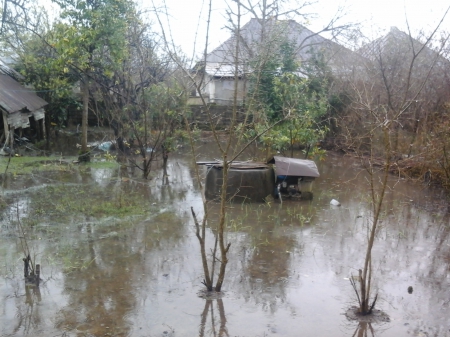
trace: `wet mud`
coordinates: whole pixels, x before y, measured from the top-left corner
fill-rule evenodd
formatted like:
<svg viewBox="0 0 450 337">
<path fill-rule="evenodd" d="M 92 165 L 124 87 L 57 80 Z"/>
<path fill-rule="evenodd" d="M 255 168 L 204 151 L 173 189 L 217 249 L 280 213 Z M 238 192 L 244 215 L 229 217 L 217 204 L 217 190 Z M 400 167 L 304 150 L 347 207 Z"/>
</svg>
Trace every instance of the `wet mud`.
<svg viewBox="0 0 450 337">
<path fill-rule="evenodd" d="M 250 337 L 265 336 L 450 336 L 449 308 L 450 304 L 450 253 L 448 200 L 444 193 L 419 182 L 408 182 L 392 176 L 381 224 L 373 251 L 374 288 L 378 293 L 377 309 L 385 319 L 365 321 L 349 319 L 348 312 L 357 302 L 348 278 L 363 266 L 368 224 L 370 220 L 369 190 L 358 163 L 351 159 L 330 154 L 324 162 L 318 163 L 321 176 L 313 185 L 314 199 L 230 204 L 227 222 L 227 240 L 232 243 L 223 294 L 218 297 L 198 296 L 204 293 L 201 259 L 190 207 L 202 216 L 201 197 L 194 180 L 194 171 L 186 149 L 181 148 L 170 156 L 165 176 L 159 162 L 155 164 L 152 180 L 140 180 L 138 173 L 118 164 L 78 166 L 65 165 L 64 169 L 7 175 L 2 182 L 0 226 L 0 336 L 7 336 L 246 336 Z M 23 276 L 23 240 L 17 230 L 18 220 L 24 226 L 31 255 L 41 266 L 41 283 L 39 288 L 24 283 Z M 217 206 L 211 202 L 208 234 L 212 240 Z M 214 151 L 209 144 L 202 144 L 202 161 L 214 158 Z M 329 206 L 332 199 L 340 201 L 341 207 Z"/>
</svg>

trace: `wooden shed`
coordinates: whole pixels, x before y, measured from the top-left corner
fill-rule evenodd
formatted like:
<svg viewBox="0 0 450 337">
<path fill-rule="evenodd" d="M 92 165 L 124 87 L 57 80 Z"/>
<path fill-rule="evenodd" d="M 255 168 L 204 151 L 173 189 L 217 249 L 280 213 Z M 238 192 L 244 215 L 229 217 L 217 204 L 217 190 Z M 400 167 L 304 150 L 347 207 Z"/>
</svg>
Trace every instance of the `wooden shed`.
<svg viewBox="0 0 450 337">
<path fill-rule="evenodd" d="M 2 63 L 0 66 L 0 111 L 2 115 L 3 129 L 3 135 L 0 136 L 0 140 L 10 135 L 10 139 L 6 139 L 5 143 L 12 143 L 14 138 L 14 130 L 20 128 L 24 129 L 30 127 L 30 117 L 35 120 L 40 129 L 42 129 L 45 116 L 45 112 L 44 108 L 48 103 L 37 95 L 33 90 L 25 87 L 12 77 L 15 72 L 11 69 L 7 67 Z"/>
</svg>

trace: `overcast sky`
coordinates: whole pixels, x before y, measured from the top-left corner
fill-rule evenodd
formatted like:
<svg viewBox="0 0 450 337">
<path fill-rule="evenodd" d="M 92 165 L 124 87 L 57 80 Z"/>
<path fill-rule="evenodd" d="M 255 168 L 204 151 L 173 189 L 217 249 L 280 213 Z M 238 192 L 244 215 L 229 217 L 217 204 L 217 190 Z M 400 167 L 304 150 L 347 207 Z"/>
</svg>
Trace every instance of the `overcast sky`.
<svg viewBox="0 0 450 337">
<path fill-rule="evenodd" d="M 363 24 L 365 34 L 373 38 L 380 36 L 387 31 L 390 27 L 395 26 L 406 32 L 406 16 L 413 31 L 421 30 L 430 31 L 435 27 L 450 4 L 449 0 L 346 0 L 319 0 L 317 4 L 309 8 L 309 13 L 316 13 L 317 17 L 307 22 L 309 28 L 314 31 L 319 31 L 334 15 L 339 5 L 346 7 L 346 18 L 341 22 L 359 22 Z M 206 25 L 206 16 L 208 8 L 208 0 L 152 0 L 159 6 L 167 5 L 169 16 L 162 17 L 167 34 L 169 25 L 174 41 L 188 56 L 192 56 L 195 47 L 195 54 L 199 55 L 204 48 Z M 226 16 L 227 2 L 233 4 L 232 0 L 212 0 L 212 17 L 210 27 L 210 43 L 208 49 L 211 50 L 218 46 L 230 36 L 227 30 L 223 28 L 226 24 Z M 450 13 L 442 26 L 444 30 L 450 31 Z M 149 8 L 151 1 L 145 0 L 143 6 Z M 244 17 L 242 24 L 246 23 L 252 16 Z M 297 18 L 297 22 L 304 23 L 301 19 Z"/>
</svg>

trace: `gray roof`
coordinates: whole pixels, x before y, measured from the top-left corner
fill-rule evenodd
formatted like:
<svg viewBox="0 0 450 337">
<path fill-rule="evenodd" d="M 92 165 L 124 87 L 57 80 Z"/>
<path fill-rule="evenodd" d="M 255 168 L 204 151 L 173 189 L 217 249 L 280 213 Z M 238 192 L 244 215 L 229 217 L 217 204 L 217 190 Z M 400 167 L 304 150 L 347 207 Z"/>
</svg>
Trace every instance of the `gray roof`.
<svg viewBox="0 0 450 337">
<path fill-rule="evenodd" d="M 4 74 L 10 76 L 15 79 L 18 80 L 23 80 L 24 78 L 22 75 L 7 65 L 8 64 L 1 59 L 0 60 L 0 74 Z"/>
<path fill-rule="evenodd" d="M 49 103 L 44 100 L 35 94 L 32 90 L 26 88 L 9 76 L 8 75 L 0 74 L 0 107 L 4 110 L 9 114 L 24 111 L 28 111 L 32 112 L 40 109 Z"/>
<path fill-rule="evenodd" d="M 404 54 L 405 57 L 410 55 L 413 47 L 416 54 L 425 45 L 406 33 L 401 31 L 396 27 L 391 27 L 390 31 L 386 35 L 375 40 L 361 47 L 357 52 L 364 57 L 373 61 L 378 59 L 382 55 L 386 53 L 395 54 Z M 432 60 L 436 58 L 439 60 L 445 62 L 448 66 L 449 61 L 443 57 L 436 51 L 426 46 L 421 52 L 420 57 L 424 57 Z"/>
<path fill-rule="evenodd" d="M 339 54 L 341 58 L 355 57 L 355 53 L 348 49 L 338 44 L 315 33 L 293 20 L 267 20 L 263 32 L 261 20 L 253 18 L 241 28 L 240 37 L 241 35 L 240 43 L 239 60 L 248 60 L 254 56 L 255 51 L 261 50 L 268 53 L 278 52 L 280 43 L 287 40 L 291 42 L 295 43 L 297 58 L 302 61 L 310 60 L 312 52 L 323 51 L 327 56 L 327 60 L 334 58 Z M 235 58 L 236 38 L 233 36 L 226 41 L 207 55 L 206 63 L 222 63 L 233 64 Z"/>
</svg>

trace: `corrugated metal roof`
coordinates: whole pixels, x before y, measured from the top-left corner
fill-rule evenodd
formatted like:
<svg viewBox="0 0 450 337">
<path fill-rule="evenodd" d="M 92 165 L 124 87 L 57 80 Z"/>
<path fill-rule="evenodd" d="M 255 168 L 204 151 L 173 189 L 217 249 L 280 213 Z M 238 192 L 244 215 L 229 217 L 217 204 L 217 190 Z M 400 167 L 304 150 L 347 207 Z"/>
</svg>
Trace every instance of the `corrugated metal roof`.
<svg viewBox="0 0 450 337">
<path fill-rule="evenodd" d="M 47 102 L 38 96 L 32 91 L 24 87 L 19 83 L 10 77 L 6 75 L 0 75 L 0 107 L 6 111 L 10 114 L 21 111 L 25 110 L 30 111 L 35 111 L 43 107 L 48 104 Z"/>
<path fill-rule="evenodd" d="M 205 68 L 205 72 L 209 75 L 218 78 L 224 78 L 222 77 L 230 78 L 234 78 L 235 74 L 235 64 L 225 64 L 214 62 L 212 63 L 206 63 Z M 244 65 L 239 65 L 238 70 L 238 76 L 240 77 L 245 74 L 250 74 L 253 70 L 248 68 L 244 71 Z M 308 78 L 307 75 L 299 71 L 295 72 L 292 72 L 296 75 L 303 78 Z"/>
<path fill-rule="evenodd" d="M 12 68 L 7 65 L 1 58 L 0 60 L 0 74 L 3 74 L 8 75 L 14 79 L 17 80 L 23 80 L 24 78 L 23 76 Z"/>
<path fill-rule="evenodd" d="M 234 77 L 235 75 L 235 65 L 233 64 L 219 63 L 207 63 L 205 66 L 205 71 L 208 75 L 216 77 Z M 239 64 L 238 69 L 238 76 L 242 76 L 244 73 L 243 66 Z"/>
</svg>

